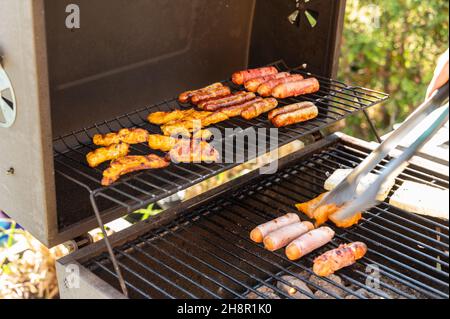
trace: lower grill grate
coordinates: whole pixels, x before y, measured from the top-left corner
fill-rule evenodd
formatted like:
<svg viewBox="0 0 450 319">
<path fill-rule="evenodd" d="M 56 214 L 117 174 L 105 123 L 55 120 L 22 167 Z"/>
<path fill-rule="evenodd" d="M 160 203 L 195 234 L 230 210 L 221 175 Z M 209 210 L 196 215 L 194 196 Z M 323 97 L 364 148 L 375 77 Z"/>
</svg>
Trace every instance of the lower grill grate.
<svg viewBox="0 0 450 319">
<path fill-rule="evenodd" d="M 289 261 L 282 250 L 272 253 L 250 241 L 249 232 L 257 225 L 287 212 L 296 212 L 294 204 L 308 200 L 323 192 L 323 184 L 328 175 L 338 168 L 353 168 L 371 152 L 367 149 L 344 141 L 340 141 L 302 158 L 276 174 L 252 180 L 231 194 L 215 198 L 199 208 L 194 209 L 167 225 L 150 232 L 134 241 L 114 249 L 132 298 L 270 298 L 293 298 L 286 286 L 291 287 L 307 298 L 449 298 L 449 235 L 448 222 L 433 220 L 393 208 L 388 203 L 382 203 L 364 214 L 364 218 L 358 225 L 346 230 L 334 228 L 337 234 L 331 243 L 296 262 Z M 319 278 L 311 271 L 314 258 L 325 251 L 336 247 L 343 242 L 364 241 L 370 250 L 365 257 L 356 264 L 337 273 L 338 278 Z M 407 179 L 441 188 L 448 188 L 448 177 L 411 165 L 397 179 L 393 192 Z M 83 264 L 106 281 L 117 287 L 117 278 L 107 255 L 103 254 Z M 293 277 L 306 284 L 307 288 L 291 280 Z M 375 172 L 388 162 L 384 161 L 376 168 Z"/>
</svg>

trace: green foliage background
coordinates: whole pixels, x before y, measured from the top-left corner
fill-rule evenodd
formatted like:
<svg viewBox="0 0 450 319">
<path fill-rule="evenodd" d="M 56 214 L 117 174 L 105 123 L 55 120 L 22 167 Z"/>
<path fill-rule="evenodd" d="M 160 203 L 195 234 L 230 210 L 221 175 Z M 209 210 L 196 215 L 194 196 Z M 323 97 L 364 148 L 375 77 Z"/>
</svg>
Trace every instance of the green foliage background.
<svg viewBox="0 0 450 319">
<path fill-rule="evenodd" d="M 344 36 L 342 44 L 339 72 L 339 79 L 349 83 L 356 83 L 362 86 L 382 91 L 390 94 L 390 100 L 382 105 L 371 109 L 370 116 L 376 123 L 379 133 L 385 133 L 392 129 L 393 124 L 403 121 L 409 113 L 423 101 L 428 83 L 431 79 L 438 57 L 448 48 L 449 24 L 449 0 L 443 0 L 426 1 L 420 0 L 347 0 L 347 7 Z M 350 118 L 339 129 L 349 134 L 367 139 L 374 139 L 365 119 L 361 114 Z"/>
</svg>

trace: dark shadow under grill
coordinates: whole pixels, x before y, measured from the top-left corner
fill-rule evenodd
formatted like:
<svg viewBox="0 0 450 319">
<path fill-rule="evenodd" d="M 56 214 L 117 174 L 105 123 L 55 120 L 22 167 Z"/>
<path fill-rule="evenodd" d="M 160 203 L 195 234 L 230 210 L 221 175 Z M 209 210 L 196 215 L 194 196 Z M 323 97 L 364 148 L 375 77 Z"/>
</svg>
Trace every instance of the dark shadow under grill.
<svg viewBox="0 0 450 319">
<path fill-rule="evenodd" d="M 200 207 L 189 210 L 181 217 L 163 227 L 159 227 L 134 241 L 114 249 L 127 284 L 130 296 L 134 298 L 247 298 L 251 293 L 255 297 L 268 298 L 267 288 L 281 298 L 291 298 L 290 294 L 278 284 L 285 284 L 311 298 L 449 298 L 449 292 L 449 236 L 448 222 L 431 219 L 393 208 L 385 202 L 365 213 L 364 218 L 358 225 L 346 230 L 334 228 L 337 234 L 331 243 L 296 262 L 289 261 L 282 250 L 272 253 L 249 240 L 249 232 L 257 225 L 287 212 L 296 212 L 294 204 L 308 200 L 323 192 L 323 184 L 328 175 L 338 168 L 351 168 L 358 164 L 371 152 L 367 149 L 344 141 L 339 142 L 315 151 L 290 164 L 274 175 L 262 176 L 227 194 L 215 197 Z M 316 277 L 311 270 L 313 261 L 316 256 L 343 243 L 362 240 L 369 248 L 367 255 L 356 264 L 337 273 L 340 280 Z M 407 179 L 444 189 L 448 188 L 448 178 L 411 164 L 396 180 L 396 184 L 390 195 Z M 117 288 L 118 282 L 108 256 L 104 254 L 83 263 L 94 273 Z M 289 275 L 307 284 L 310 292 L 285 278 Z M 388 162 L 384 161 L 376 168 L 375 172 Z"/>
<path fill-rule="evenodd" d="M 140 172 L 123 177 L 116 183 L 108 187 L 101 187 L 102 171 L 108 167 L 104 164 L 95 169 L 90 168 L 86 162 L 85 155 L 97 147 L 92 142 L 93 136 L 99 133 L 103 134 L 129 127 L 143 127 L 153 134 L 160 134 L 159 127 L 148 123 L 146 119 L 149 113 L 189 108 L 193 106 L 180 105 L 176 98 L 156 105 L 150 106 L 62 137 L 54 139 L 54 154 L 56 187 L 58 204 L 58 223 L 61 230 L 94 216 L 89 197 L 91 193 L 99 211 L 104 216 L 105 222 L 113 219 L 169 196 L 179 191 L 240 164 L 230 163 L 182 165 L 174 165 L 162 170 Z M 389 97 L 385 94 L 358 87 L 350 86 L 334 80 L 316 76 L 320 81 L 321 89 L 318 93 L 280 101 L 281 106 L 301 101 L 314 101 L 318 107 L 321 114 L 315 119 L 304 123 L 278 129 L 278 145 L 270 144 L 270 135 L 265 136 L 266 143 L 273 149 L 320 130 L 357 112 L 382 102 Z M 236 149 L 235 139 L 238 134 L 249 128 L 274 128 L 265 115 L 248 122 L 237 117 L 213 126 L 224 133 L 226 128 L 237 129 L 232 135 L 214 142 L 221 143 L 224 150 L 227 143 Z M 246 153 L 245 160 L 251 160 L 271 149 L 252 151 L 256 145 L 252 145 L 246 140 L 243 148 L 234 153 Z M 131 153 L 135 155 L 146 155 L 152 152 L 146 144 L 132 145 Z M 274 64 L 279 70 L 288 70 L 282 61 Z M 233 91 L 243 90 L 227 80 L 225 84 L 231 87 Z M 307 77 L 314 76 L 302 70 L 291 70 L 292 73 L 300 73 Z"/>
</svg>

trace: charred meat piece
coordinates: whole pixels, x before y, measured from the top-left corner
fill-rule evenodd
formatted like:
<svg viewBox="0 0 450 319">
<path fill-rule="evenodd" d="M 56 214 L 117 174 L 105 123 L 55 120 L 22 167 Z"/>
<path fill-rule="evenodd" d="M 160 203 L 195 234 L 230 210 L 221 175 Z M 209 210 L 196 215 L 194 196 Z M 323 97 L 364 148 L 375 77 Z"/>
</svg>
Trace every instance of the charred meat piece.
<svg viewBox="0 0 450 319">
<path fill-rule="evenodd" d="M 117 144 L 121 142 L 128 144 L 135 144 L 147 142 L 148 137 L 149 133 L 145 129 L 135 128 L 130 129 L 126 128 L 116 133 L 109 133 L 105 135 L 96 134 L 93 139 L 94 144 L 100 146 L 109 146 L 113 144 Z"/>
<path fill-rule="evenodd" d="M 353 243 L 341 245 L 337 248 L 329 251 L 316 258 L 314 262 L 313 270 L 316 275 L 320 276 L 325 277 L 329 276 L 340 269 L 347 267 L 355 263 L 357 260 L 362 258 L 367 252 L 367 247 L 364 243 L 360 242 L 355 242 Z"/>
<path fill-rule="evenodd" d="M 126 156 L 115 160 L 111 162 L 110 167 L 103 172 L 103 178 L 101 182 L 103 186 L 108 186 L 112 184 L 117 181 L 120 177 L 124 175 L 132 172 L 150 169 L 154 169 L 165 168 L 171 163 L 165 159 L 153 154 L 145 156 Z"/>
<path fill-rule="evenodd" d="M 86 158 L 88 163 L 90 167 L 96 167 L 102 163 L 107 161 L 116 159 L 127 155 L 129 151 L 129 145 L 124 143 L 117 144 L 113 144 L 107 147 L 97 149 L 87 154 Z"/>
</svg>

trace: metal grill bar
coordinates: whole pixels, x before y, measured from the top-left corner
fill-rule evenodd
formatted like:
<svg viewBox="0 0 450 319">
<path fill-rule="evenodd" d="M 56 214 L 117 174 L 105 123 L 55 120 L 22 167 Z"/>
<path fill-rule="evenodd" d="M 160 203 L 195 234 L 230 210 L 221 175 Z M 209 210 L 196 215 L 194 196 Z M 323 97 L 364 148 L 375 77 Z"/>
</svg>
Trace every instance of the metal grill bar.
<svg viewBox="0 0 450 319">
<path fill-rule="evenodd" d="M 185 109 L 189 106 L 179 104 L 177 99 L 172 99 L 119 116 L 114 119 L 95 124 L 90 127 L 54 139 L 55 172 L 63 181 L 56 186 L 57 196 L 62 202 L 71 203 L 70 192 L 65 192 L 66 183 L 70 183 L 70 188 L 81 188 L 93 194 L 99 208 L 100 214 L 104 216 L 106 212 L 115 211 L 123 215 L 167 197 L 179 191 L 236 166 L 240 163 L 199 164 L 185 165 L 173 165 L 163 170 L 138 172 L 122 178 L 116 183 L 108 187 L 101 187 L 102 171 L 107 167 L 105 163 L 94 170 L 88 166 L 85 159 L 86 154 L 97 147 L 91 142 L 94 134 L 103 134 L 127 127 L 141 127 L 153 134 L 160 134 L 159 127 L 148 123 L 146 118 L 149 113 L 157 111 L 168 111 L 176 109 Z M 321 90 L 315 94 L 280 101 L 281 106 L 301 101 L 314 101 L 321 112 L 318 118 L 308 122 L 279 129 L 278 134 L 278 146 L 284 145 L 301 137 L 318 131 L 357 112 L 382 102 L 388 98 L 386 94 L 347 85 L 341 82 L 326 78 L 316 76 L 321 82 Z M 236 118 L 214 125 L 223 132 L 228 128 L 236 129 L 235 134 L 223 140 L 214 141 L 225 145 L 232 145 L 238 131 L 251 127 L 258 128 L 272 128 L 271 124 L 264 116 L 250 121 Z M 132 154 L 147 154 L 151 152 L 146 144 L 131 145 Z M 75 216 L 72 212 L 71 221 L 76 217 L 79 221 L 92 217 L 92 212 L 84 210 Z M 283 61 L 272 63 L 281 71 L 290 71 Z M 229 81 L 222 81 L 234 91 L 243 90 Z M 72 225 L 62 218 L 59 222 L 60 230 Z M 244 160 L 251 160 L 261 154 L 252 151 Z M 312 76 L 303 70 L 293 69 L 291 72 Z M 242 152 L 254 146 L 246 144 L 238 151 Z M 104 222 L 116 217 L 110 214 Z M 274 140 L 268 135 L 267 140 Z M 80 198 L 76 198 L 79 205 Z"/>
<path fill-rule="evenodd" d="M 336 235 L 331 243 L 298 261 L 289 261 L 282 251 L 270 252 L 250 240 L 247 235 L 256 225 L 288 212 L 296 212 L 295 203 L 311 199 L 324 191 L 323 184 L 328 174 L 336 169 L 354 167 L 371 152 L 359 146 L 340 141 L 292 163 L 274 175 L 260 177 L 224 195 L 217 196 L 166 225 L 151 231 L 131 242 L 114 249 L 131 295 L 138 298 L 158 297 L 195 298 L 245 298 L 250 292 L 261 298 L 270 298 L 267 292 L 259 289 L 264 286 L 284 299 L 293 297 L 279 287 L 278 282 L 295 289 L 310 298 L 317 298 L 319 292 L 324 296 L 338 299 L 350 296 L 357 298 L 367 298 L 357 289 L 364 289 L 379 298 L 449 298 L 448 222 L 432 221 L 425 217 L 394 209 L 386 202 L 364 213 L 364 218 L 359 224 L 349 229 L 336 229 Z M 343 283 L 315 276 L 311 268 L 314 258 L 325 251 L 354 240 L 364 241 L 369 247 L 369 253 L 354 265 L 337 273 Z M 448 179 L 433 172 L 411 165 L 396 180 L 395 189 L 406 180 L 413 180 L 448 189 Z M 83 263 L 96 274 L 117 287 L 112 266 L 106 253 Z M 381 278 L 379 287 L 368 286 L 366 282 L 370 277 L 366 267 L 378 267 Z M 285 275 L 291 276 L 307 284 L 314 294 L 287 280 Z M 387 158 L 374 170 L 375 174 L 388 163 Z M 144 276 L 140 271 L 154 275 Z"/>
</svg>

